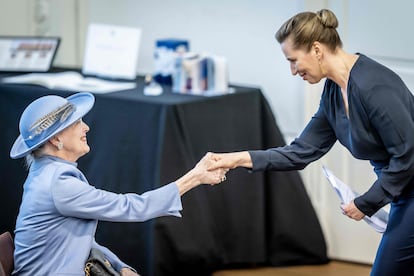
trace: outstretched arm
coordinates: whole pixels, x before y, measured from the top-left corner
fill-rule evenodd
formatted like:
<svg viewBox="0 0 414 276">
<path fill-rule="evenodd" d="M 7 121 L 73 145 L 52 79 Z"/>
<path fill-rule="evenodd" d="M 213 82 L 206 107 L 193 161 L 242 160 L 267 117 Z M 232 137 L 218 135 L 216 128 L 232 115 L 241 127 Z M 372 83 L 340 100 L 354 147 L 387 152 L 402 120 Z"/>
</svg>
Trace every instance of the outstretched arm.
<svg viewBox="0 0 414 276">
<path fill-rule="evenodd" d="M 219 183 L 225 180 L 225 175 L 228 169 L 219 167 L 213 170 L 208 168 L 215 162 L 215 160 L 212 153 L 207 153 L 196 165 L 196 166 L 180 178 L 175 181 L 179 190 L 181 196 L 185 193 L 193 188 L 202 184 L 207 184 L 214 185 Z"/>
<path fill-rule="evenodd" d="M 238 167 L 251 168 L 253 166 L 251 157 L 248 151 L 240 151 L 242 152 L 220 153 L 213 153 L 212 152 L 211 157 L 215 162 L 210 162 L 209 165 L 208 169 L 209 171 L 213 171 L 221 168 L 224 169 L 233 169 Z"/>
</svg>

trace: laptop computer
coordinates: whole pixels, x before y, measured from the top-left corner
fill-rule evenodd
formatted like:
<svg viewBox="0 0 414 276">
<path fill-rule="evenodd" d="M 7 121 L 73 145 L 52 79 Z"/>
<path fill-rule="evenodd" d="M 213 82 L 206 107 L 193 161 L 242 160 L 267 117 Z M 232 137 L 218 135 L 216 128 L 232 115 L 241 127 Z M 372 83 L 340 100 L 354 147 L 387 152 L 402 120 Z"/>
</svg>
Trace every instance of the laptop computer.
<svg viewBox="0 0 414 276">
<path fill-rule="evenodd" d="M 0 36 L 0 72 L 48 72 L 52 67 L 60 42 L 60 37 L 16 36 Z"/>
</svg>

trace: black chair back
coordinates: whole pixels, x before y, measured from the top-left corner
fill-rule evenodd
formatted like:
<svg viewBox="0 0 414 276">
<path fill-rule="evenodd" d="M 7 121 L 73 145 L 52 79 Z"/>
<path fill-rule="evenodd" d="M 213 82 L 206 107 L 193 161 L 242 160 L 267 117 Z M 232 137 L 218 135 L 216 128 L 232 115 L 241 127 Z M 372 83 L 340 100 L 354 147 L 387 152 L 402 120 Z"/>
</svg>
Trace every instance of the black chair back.
<svg viewBox="0 0 414 276">
<path fill-rule="evenodd" d="M 5 232 L 0 235 L 0 276 L 4 275 L 6 276 L 10 276 L 14 268 L 14 256 L 13 258 L 14 250 L 14 244 L 13 239 L 10 233 L 9 232 Z"/>
</svg>

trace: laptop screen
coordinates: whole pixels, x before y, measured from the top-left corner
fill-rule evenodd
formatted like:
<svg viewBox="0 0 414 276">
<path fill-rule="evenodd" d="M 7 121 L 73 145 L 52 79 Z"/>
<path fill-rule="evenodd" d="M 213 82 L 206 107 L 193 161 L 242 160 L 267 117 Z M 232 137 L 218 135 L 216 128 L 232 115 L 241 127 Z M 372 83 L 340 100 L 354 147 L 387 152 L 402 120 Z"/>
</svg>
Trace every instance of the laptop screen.
<svg viewBox="0 0 414 276">
<path fill-rule="evenodd" d="M 60 43 L 60 38 L 56 37 L 46 37 L 24 36 L 0 36 L 0 72 L 48 72 L 52 67 L 53 61 Z"/>
</svg>

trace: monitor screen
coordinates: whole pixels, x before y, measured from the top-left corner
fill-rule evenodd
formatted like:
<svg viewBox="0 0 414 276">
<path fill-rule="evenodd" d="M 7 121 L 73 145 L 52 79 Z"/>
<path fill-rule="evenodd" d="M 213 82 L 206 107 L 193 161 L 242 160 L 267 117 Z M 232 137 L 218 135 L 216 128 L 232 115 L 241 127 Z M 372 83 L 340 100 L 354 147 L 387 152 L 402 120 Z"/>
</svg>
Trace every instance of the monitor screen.
<svg viewBox="0 0 414 276">
<path fill-rule="evenodd" d="M 58 48 L 60 43 L 60 38 L 56 37 L 45 37 L 23 36 L 0 36 L 0 72 L 46 72 L 50 70 Z"/>
</svg>

